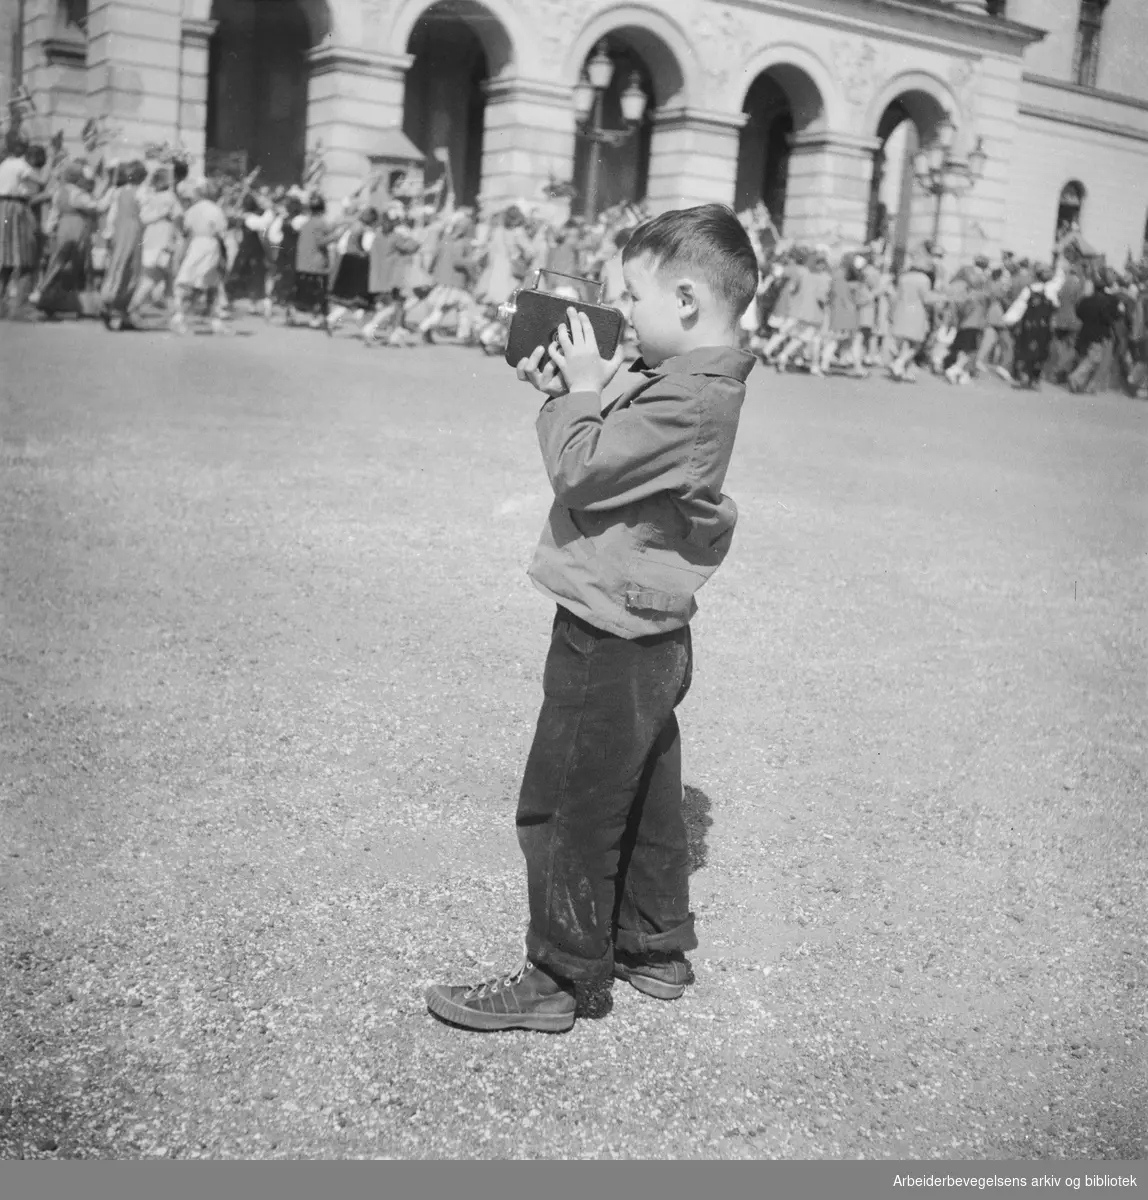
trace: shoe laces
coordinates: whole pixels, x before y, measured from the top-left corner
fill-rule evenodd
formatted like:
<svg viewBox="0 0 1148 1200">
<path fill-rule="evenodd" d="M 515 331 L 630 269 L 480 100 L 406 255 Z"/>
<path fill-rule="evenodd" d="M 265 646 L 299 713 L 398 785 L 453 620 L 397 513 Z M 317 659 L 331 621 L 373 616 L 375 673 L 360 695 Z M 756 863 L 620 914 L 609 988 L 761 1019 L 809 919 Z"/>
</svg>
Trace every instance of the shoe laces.
<svg viewBox="0 0 1148 1200">
<path fill-rule="evenodd" d="M 520 983 L 526 973 L 534 969 L 534 965 L 528 958 L 524 958 L 522 962 L 515 971 L 491 977 L 469 988 L 465 995 L 466 999 L 482 999 L 513 987 Z"/>
</svg>

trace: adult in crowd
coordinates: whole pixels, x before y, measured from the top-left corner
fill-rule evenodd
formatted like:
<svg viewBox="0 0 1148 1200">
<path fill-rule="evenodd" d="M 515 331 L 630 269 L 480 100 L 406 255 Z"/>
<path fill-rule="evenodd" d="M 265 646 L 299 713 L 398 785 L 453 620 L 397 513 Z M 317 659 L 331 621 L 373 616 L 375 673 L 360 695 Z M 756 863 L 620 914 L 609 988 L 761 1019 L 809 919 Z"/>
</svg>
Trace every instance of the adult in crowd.
<svg viewBox="0 0 1148 1200">
<path fill-rule="evenodd" d="M 107 268 L 101 291 L 102 317 L 108 330 L 117 331 L 130 326 L 129 309 L 141 276 L 143 237 L 143 228 L 138 191 L 148 175 L 143 161 L 134 160 L 115 167 L 116 186 L 109 213 L 110 233 L 110 248 Z"/>
<path fill-rule="evenodd" d="M 18 138 L 11 147 L 11 154 L 0 162 L 0 317 L 23 317 L 27 315 L 26 304 L 40 261 L 38 206 L 48 199 L 40 174 L 45 158 L 41 147 L 32 146 Z"/>
<path fill-rule="evenodd" d="M 1110 269 L 1103 269 L 1097 280 L 1088 284 L 1076 310 L 1079 326 L 1076 341 L 1077 364 L 1068 377 L 1068 389 L 1074 393 L 1097 391 L 1103 380 L 1102 368 L 1108 362 L 1117 321 L 1123 316 L 1123 305 L 1116 293 L 1117 283 L 1116 273 Z"/>
<path fill-rule="evenodd" d="M 33 301 L 47 318 L 53 319 L 62 314 L 83 315 L 85 310 L 83 299 L 89 281 L 89 258 L 93 231 L 103 208 L 100 197 L 94 194 L 94 181 L 81 161 L 73 160 L 63 165 L 53 202 L 56 212 L 56 220 L 51 239 L 49 263 Z"/>
</svg>

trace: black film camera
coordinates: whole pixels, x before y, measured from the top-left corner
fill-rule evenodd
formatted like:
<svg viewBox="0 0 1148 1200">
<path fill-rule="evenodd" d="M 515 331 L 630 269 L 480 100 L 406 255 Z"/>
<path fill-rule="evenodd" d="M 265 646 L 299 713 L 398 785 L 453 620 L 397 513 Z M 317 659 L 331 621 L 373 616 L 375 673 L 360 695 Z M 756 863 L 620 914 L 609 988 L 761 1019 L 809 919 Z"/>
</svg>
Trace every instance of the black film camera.
<svg viewBox="0 0 1148 1200">
<path fill-rule="evenodd" d="M 528 357 L 540 346 L 547 347 L 556 340 L 559 328 L 568 325 L 567 308 L 573 307 L 589 317 L 602 358 L 608 360 L 614 356 L 626 320 L 620 310 L 600 304 L 603 287 L 592 280 L 541 270 L 535 272 L 531 287 L 517 289 L 508 302 L 500 307 L 499 316 L 509 327 L 505 360 L 511 366 Z M 550 359 L 545 350 L 539 365 L 540 370 Z"/>
</svg>

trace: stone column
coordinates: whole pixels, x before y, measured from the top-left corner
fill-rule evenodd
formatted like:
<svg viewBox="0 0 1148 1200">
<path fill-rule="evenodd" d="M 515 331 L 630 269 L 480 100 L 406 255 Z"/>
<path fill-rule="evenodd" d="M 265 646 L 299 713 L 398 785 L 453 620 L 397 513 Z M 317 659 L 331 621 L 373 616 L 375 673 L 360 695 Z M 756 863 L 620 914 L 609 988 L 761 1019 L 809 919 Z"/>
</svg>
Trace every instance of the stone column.
<svg viewBox="0 0 1148 1200">
<path fill-rule="evenodd" d="M 807 242 L 827 241 L 861 244 L 865 239 L 874 153 L 880 146 L 879 139 L 819 131 L 792 135 L 785 214 L 784 236 Z"/>
<path fill-rule="evenodd" d="M 76 143 L 88 101 L 88 77 L 84 63 L 86 48 L 83 31 L 65 22 L 64 16 L 47 0 L 25 0 L 23 38 L 19 43 L 19 62 L 16 61 L 17 19 L 17 7 L 13 3 L 11 17 L 0 13 L 0 23 L 7 19 L 12 21 L 13 59 L 0 64 L 0 101 L 7 106 L 10 89 L 22 79 L 35 106 L 35 112 L 25 113 L 22 125 L 25 137 L 44 144 L 61 127 L 72 146 Z"/>
<path fill-rule="evenodd" d="M 574 154 L 575 118 L 571 88 L 547 82 L 509 77 L 490 80 L 484 85 L 487 97 L 484 122 L 481 199 L 484 204 L 522 197 L 535 203 L 540 199 L 540 189 L 552 178 L 563 183 L 570 180 Z"/>
<path fill-rule="evenodd" d="M 683 108 L 655 111 L 648 177 L 647 199 L 653 212 L 711 202 L 733 204 L 739 151 L 739 133 L 747 118 L 747 113 L 722 113 Z"/>
<path fill-rule="evenodd" d="M 79 147 L 79 136 L 87 116 L 86 38 L 81 28 L 67 23 L 63 14 L 45 0 L 26 0 L 24 12 L 24 39 L 21 47 L 23 79 L 35 106 L 35 112 L 24 120 L 25 133 L 35 140 L 46 143 L 57 131 L 63 131 L 69 151 L 76 152 Z M 3 101 L 8 99 L 8 78 L 6 74 L 1 81 Z M 13 33 L 14 37 L 16 9 L 13 5 Z"/>
<path fill-rule="evenodd" d="M 329 199 L 344 199 L 362 183 L 370 168 L 369 156 L 376 151 L 378 131 L 389 127 L 402 130 L 405 73 L 413 59 L 410 55 L 372 52 L 344 46 L 322 46 L 309 53 L 311 68 L 308 89 L 307 149 L 321 145 L 326 169 L 322 188 Z"/>
<path fill-rule="evenodd" d="M 109 150 L 116 155 L 139 154 L 146 143 L 174 140 L 179 128 L 179 109 L 181 42 L 181 0 L 90 0 L 88 20 L 87 96 L 90 115 L 103 117 L 119 135 Z"/>
<path fill-rule="evenodd" d="M 205 159 L 208 93 L 209 53 L 210 41 L 218 25 L 216 21 L 185 18 L 182 23 L 179 105 L 179 141 L 190 156 L 192 175 L 202 171 Z"/>
</svg>

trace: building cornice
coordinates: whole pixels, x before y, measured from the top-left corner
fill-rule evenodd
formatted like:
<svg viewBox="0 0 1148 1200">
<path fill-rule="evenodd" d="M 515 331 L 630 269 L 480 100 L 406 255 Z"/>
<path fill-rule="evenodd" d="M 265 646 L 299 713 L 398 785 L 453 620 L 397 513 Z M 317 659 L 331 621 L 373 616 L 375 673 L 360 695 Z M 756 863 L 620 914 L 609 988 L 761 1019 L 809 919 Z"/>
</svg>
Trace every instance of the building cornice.
<svg viewBox="0 0 1148 1200">
<path fill-rule="evenodd" d="M 1067 113 L 1063 111 L 1042 106 L 1022 103 L 1018 107 L 1018 114 L 1090 131 L 1133 140 L 1148 143 L 1148 130 L 1077 113 Z"/>
<path fill-rule="evenodd" d="M 205 46 L 212 38 L 218 27 L 218 21 L 206 19 L 184 18 L 181 25 L 181 38 L 183 42 L 193 45 L 198 44 Z"/>
<path fill-rule="evenodd" d="M 391 76 L 403 76 L 414 60 L 414 56 L 405 53 L 397 54 L 370 51 L 343 45 L 323 44 L 309 51 L 307 56 L 312 76 L 336 72 L 374 77 Z"/>
<path fill-rule="evenodd" d="M 1023 73 L 1022 82 L 1100 101 L 1117 104 L 1148 112 L 1148 101 L 1135 97 L 1080 85 L 1051 77 L 1029 73 Z"/>
<path fill-rule="evenodd" d="M 1046 38 L 1046 30 L 1000 17 L 996 17 L 942 0 L 867 0 L 872 4 L 892 10 L 899 10 L 915 16 L 926 13 L 937 20 L 998 36 L 1017 44 L 1023 49 Z"/>
<path fill-rule="evenodd" d="M 892 32 L 902 44 L 949 53 L 964 53 L 973 57 L 983 52 L 985 38 L 1004 42 L 999 53 L 1016 58 L 1028 46 L 1044 38 L 1044 30 L 999 18 L 952 8 L 941 0 L 856 0 L 844 4 L 837 0 L 725 0 L 728 4 L 753 13 L 771 15 L 822 25 L 875 38 L 888 38 Z M 887 15 L 898 12 L 905 20 L 891 32 Z M 923 33 L 909 22 L 920 23 L 923 18 L 938 29 Z M 884 14 L 872 13 L 875 8 L 884 9 Z"/>
<path fill-rule="evenodd" d="M 789 135 L 786 140 L 791 147 L 808 148 L 825 148 L 853 153 L 859 156 L 870 156 L 882 148 L 883 143 L 880 138 L 856 135 L 828 130 L 812 130 Z"/>
<path fill-rule="evenodd" d="M 745 112 L 732 113 L 681 106 L 653 110 L 652 120 L 659 129 L 665 128 L 686 127 L 693 129 L 707 129 L 724 133 L 737 133 L 748 120 L 749 113 Z"/>
<path fill-rule="evenodd" d="M 481 86 L 488 99 L 500 100 L 505 99 L 532 101 L 539 101 L 545 104 L 573 108 L 573 89 L 567 85 L 554 83 L 550 81 L 524 78 L 516 75 L 502 75 L 485 81 Z"/>
</svg>

